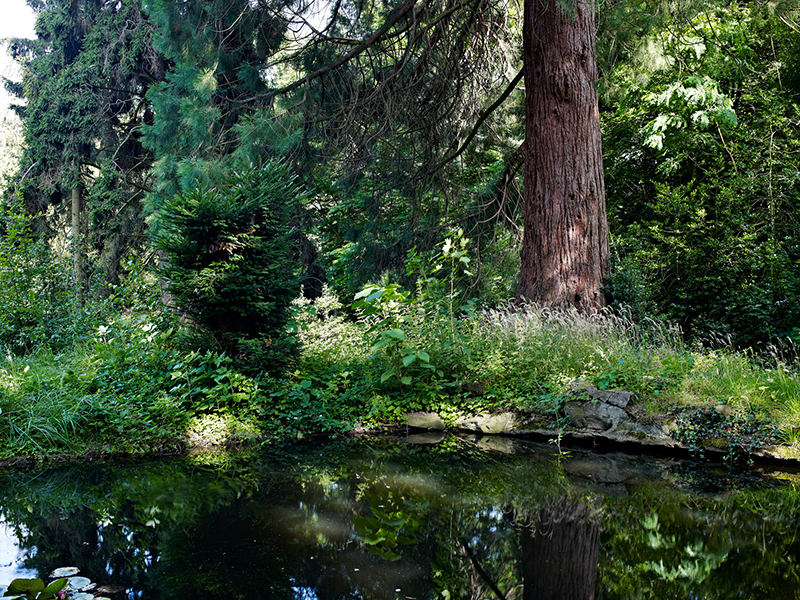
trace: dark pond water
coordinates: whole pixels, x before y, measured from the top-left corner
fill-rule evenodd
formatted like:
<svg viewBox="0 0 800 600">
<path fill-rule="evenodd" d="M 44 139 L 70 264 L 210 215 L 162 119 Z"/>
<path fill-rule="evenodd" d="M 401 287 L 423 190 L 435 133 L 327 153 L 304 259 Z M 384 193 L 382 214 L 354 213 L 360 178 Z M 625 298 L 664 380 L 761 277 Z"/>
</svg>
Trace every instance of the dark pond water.
<svg viewBox="0 0 800 600">
<path fill-rule="evenodd" d="M 42 471 L 14 470 L 0 471 L 0 585 L 16 577 L 45 576 L 56 567 L 75 566 L 95 583 L 124 587 L 117 597 L 152 599 L 274 598 L 279 599 L 483 599 L 536 597 L 557 598 L 594 588 L 597 598 L 775 599 L 800 598 L 799 486 L 792 474 L 741 474 L 650 458 L 572 451 L 568 456 L 554 457 L 554 448 L 505 440 L 447 437 L 435 444 L 386 439 L 317 442 L 259 452 L 199 455 L 188 459 L 91 465 Z"/>
</svg>

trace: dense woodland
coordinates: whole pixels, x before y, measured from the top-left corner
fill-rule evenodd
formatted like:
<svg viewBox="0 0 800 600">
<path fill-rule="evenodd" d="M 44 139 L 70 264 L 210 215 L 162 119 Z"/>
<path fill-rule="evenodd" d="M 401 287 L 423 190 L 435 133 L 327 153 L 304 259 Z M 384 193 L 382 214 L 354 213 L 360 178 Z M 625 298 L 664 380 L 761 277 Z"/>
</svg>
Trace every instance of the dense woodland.
<svg viewBox="0 0 800 600">
<path fill-rule="evenodd" d="M 37 14 L 36 40 L 10 39 L 9 52 L 23 67 L 23 81 L 5 83 L 17 97 L 24 138 L 17 167 L 5 180 L 0 258 L 0 344 L 6 357 L 3 407 L 8 453 L 101 450 L 123 444 L 174 444 L 188 420 L 212 412 L 246 418 L 235 426 L 282 433 L 349 428 L 355 422 L 385 422 L 414 409 L 487 409 L 509 405 L 557 415 L 568 381 L 583 377 L 607 387 L 625 386 L 655 404 L 704 400 L 734 404 L 755 419 L 779 420 L 791 440 L 800 421 L 794 342 L 800 339 L 800 5 L 796 2 L 609 1 L 593 6 L 542 0 L 438 0 L 306 2 L 302 0 L 27 0 Z"/>
</svg>

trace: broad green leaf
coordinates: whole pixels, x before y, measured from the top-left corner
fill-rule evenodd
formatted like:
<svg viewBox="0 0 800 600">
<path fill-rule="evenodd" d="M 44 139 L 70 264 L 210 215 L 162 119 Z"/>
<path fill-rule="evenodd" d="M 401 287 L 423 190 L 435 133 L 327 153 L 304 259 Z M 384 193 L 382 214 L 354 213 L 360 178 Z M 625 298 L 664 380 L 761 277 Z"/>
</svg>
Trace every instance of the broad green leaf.
<svg viewBox="0 0 800 600">
<path fill-rule="evenodd" d="M 50 573 L 50 577 L 55 578 L 68 577 L 76 575 L 79 573 L 79 568 L 75 567 L 62 567 L 54 570 Z"/>
<path fill-rule="evenodd" d="M 416 360 L 417 356 L 414 354 L 410 354 L 405 356 L 404 356 L 402 360 L 403 365 L 407 367 L 414 363 Z"/>
<path fill-rule="evenodd" d="M 67 585 L 67 578 L 60 578 L 50 583 L 42 592 L 39 597 L 40 599 L 45 600 L 52 598 Z"/>
<path fill-rule="evenodd" d="M 14 580 L 9 584 L 6 594 L 31 594 L 35 596 L 40 592 L 45 589 L 45 585 L 41 579 L 29 579 L 19 578 Z"/>
<path fill-rule="evenodd" d="M 380 341 L 375 343 L 371 348 L 372 351 L 375 352 L 379 350 L 383 347 L 390 343 L 392 341 L 389 339 L 384 339 Z"/>
<path fill-rule="evenodd" d="M 389 337 L 400 340 L 404 340 L 406 337 L 405 333 L 399 329 L 390 329 L 384 333 Z"/>
<path fill-rule="evenodd" d="M 91 580 L 85 577 L 79 576 L 67 578 L 66 590 L 79 590 L 91 584 Z"/>
</svg>

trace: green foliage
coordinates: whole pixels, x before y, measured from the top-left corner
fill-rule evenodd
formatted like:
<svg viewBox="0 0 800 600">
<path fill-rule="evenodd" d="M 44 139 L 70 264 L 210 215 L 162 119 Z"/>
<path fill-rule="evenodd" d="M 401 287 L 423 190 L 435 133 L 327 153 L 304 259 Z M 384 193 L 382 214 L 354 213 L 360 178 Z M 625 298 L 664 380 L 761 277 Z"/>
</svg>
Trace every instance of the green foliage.
<svg viewBox="0 0 800 600">
<path fill-rule="evenodd" d="M 217 413 L 241 409 L 253 397 L 258 393 L 258 382 L 234 369 L 234 361 L 227 355 L 209 351 L 202 353 L 192 351 L 170 365 L 170 379 L 174 385 L 168 391 L 169 395 L 193 413 L 199 413 L 212 411 Z"/>
<path fill-rule="evenodd" d="M 99 270 L 106 281 L 118 282 L 122 262 L 144 247 L 141 202 L 152 160 L 139 141 L 138 128 L 151 114 L 143 98 L 150 84 L 163 76 L 164 60 L 151 49 L 152 28 L 141 12 L 142 2 L 106 3 L 84 0 L 56 0 L 31 3 L 37 15 L 36 40 L 12 39 L 9 52 L 22 64 L 23 83 L 10 88 L 25 100 L 15 107 L 23 119 L 25 143 L 15 186 L 29 214 L 42 213 L 38 221 L 59 235 L 70 223 L 70 191 L 79 189 L 83 195 L 82 239 L 74 241 L 82 247 L 86 274 Z"/>
<path fill-rule="evenodd" d="M 790 72 L 797 54 L 793 21 L 780 11 L 793 10 L 787 5 L 777 10 L 754 4 L 730 2 L 701 9 L 691 3 L 681 8 L 668 29 L 656 26 L 637 43 L 639 48 L 609 71 L 606 83 L 608 109 L 603 114 L 607 202 L 617 259 L 610 289 L 617 305 L 632 304 L 637 315 L 658 315 L 680 324 L 688 336 L 704 340 L 716 333 L 730 336 L 735 344 L 752 345 L 793 334 L 800 318 L 798 264 L 798 233 L 800 187 L 795 156 L 800 145 L 798 126 L 800 87 Z"/>
<path fill-rule="evenodd" d="M 46 586 L 41 579 L 15 579 L 9 584 L 8 588 L 4 594 L 4 597 L 16 598 L 28 600 L 53 600 L 62 596 L 58 593 L 67 585 L 67 578 L 61 578 L 55 580 Z"/>
<path fill-rule="evenodd" d="M 170 64 L 165 76 L 148 91 L 148 100 L 153 106 L 153 117 L 143 128 L 143 141 L 156 157 L 153 173 L 158 194 L 151 194 L 149 202 L 157 220 L 162 199 L 199 187 L 209 187 L 238 163 L 256 163 L 276 155 L 265 151 L 265 139 L 274 125 L 271 99 L 266 95 L 267 84 L 262 74 L 269 68 L 268 63 L 285 38 L 288 24 L 281 15 L 284 6 L 292 7 L 293 1 L 280 1 L 255 4 L 246 0 L 213 0 L 209 2 L 183 4 L 168 0 L 147 1 L 146 10 L 154 30 L 153 46 Z M 220 43 L 220 31 L 225 31 L 224 42 Z"/>
<path fill-rule="evenodd" d="M 394 283 L 384 286 L 368 286 L 356 295 L 353 308 L 360 311 L 363 318 L 377 316 L 377 320 L 366 330 L 367 335 L 373 336 L 371 350 L 378 356 L 379 352 L 388 362 L 388 367 L 381 375 L 379 383 L 383 384 L 392 378 L 403 385 L 409 385 L 426 375 L 443 377 L 444 373 L 432 364 L 430 354 L 422 349 L 413 347 L 404 330 L 400 328 L 408 321 L 417 301 L 410 298 L 409 292 L 403 291 Z"/>
<path fill-rule="evenodd" d="M 765 421 L 764 417 L 751 411 L 735 411 L 728 416 L 710 406 L 681 415 L 678 419 L 674 433 L 675 438 L 687 445 L 690 449 L 697 452 L 703 457 L 703 446 L 717 447 L 727 451 L 727 458 L 732 461 L 736 458 L 737 453 L 743 453 L 748 456 L 754 451 L 764 446 L 775 445 L 780 439 L 780 432 L 775 426 Z"/>
<path fill-rule="evenodd" d="M 88 314 L 80 309 L 74 299 L 69 263 L 50 251 L 45 240 L 33 234 L 35 218 L 25 216 L 18 210 L 7 208 L 2 215 L 2 236 L 0 240 L 0 288 L 3 292 L 0 296 L 0 347 L 7 352 L 18 354 L 43 346 L 58 350 L 66 347 L 86 336 L 89 323 Z"/>
<path fill-rule="evenodd" d="M 292 350 L 292 341 L 285 330 L 289 317 L 288 307 L 299 291 L 296 262 L 291 255 L 293 248 L 291 221 L 303 196 L 287 165 L 276 161 L 257 168 L 240 169 L 227 176 L 216 187 L 198 188 L 175 196 L 163 206 L 156 242 L 166 256 L 162 271 L 177 308 L 188 316 L 198 325 L 212 332 L 218 344 L 233 355 L 243 354 L 253 369 L 274 370 Z"/>
</svg>

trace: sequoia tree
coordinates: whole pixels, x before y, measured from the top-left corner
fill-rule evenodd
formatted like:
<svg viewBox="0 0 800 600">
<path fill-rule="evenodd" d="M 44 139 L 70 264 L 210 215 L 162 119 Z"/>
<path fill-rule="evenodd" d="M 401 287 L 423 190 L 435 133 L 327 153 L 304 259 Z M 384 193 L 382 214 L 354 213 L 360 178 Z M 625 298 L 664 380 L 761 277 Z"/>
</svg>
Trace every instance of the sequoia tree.
<svg viewBox="0 0 800 600">
<path fill-rule="evenodd" d="M 562 0 L 526 0 L 523 27 L 526 133 L 524 149 L 524 230 L 517 298 L 547 305 L 570 306 L 585 310 L 606 305 L 602 285 L 609 269 L 609 254 L 598 103 L 596 83 L 594 4 L 585 0 L 570 0 L 575 4 L 565 5 Z"/>
</svg>

